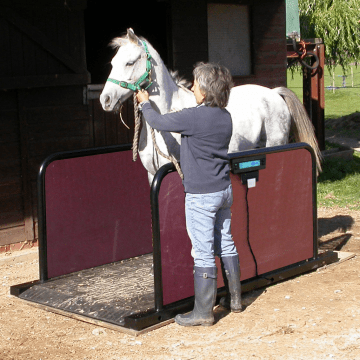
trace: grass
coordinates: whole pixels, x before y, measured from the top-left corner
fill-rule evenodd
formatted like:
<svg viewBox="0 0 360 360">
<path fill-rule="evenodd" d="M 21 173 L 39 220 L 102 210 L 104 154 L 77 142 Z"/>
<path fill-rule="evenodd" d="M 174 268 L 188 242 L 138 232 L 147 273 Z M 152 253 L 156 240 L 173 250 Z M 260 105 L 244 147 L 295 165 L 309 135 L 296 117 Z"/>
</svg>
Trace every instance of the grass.
<svg viewBox="0 0 360 360">
<path fill-rule="evenodd" d="M 335 92 L 330 88 L 333 84 L 333 75 L 329 73 L 328 69 L 325 68 L 324 84 L 325 86 L 325 120 L 331 118 L 337 118 L 359 111 L 360 113 L 360 67 L 357 68 L 353 65 L 353 80 L 352 78 L 350 68 L 346 74 L 345 83 L 343 83 L 343 73 L 341 68 L 337 67 L 335 70 Z M 299 71 L 292 74 L 290 70 L 288 70 L 287 77 L 287 86 L 294 91 L 300 100 L 302 101 L 303 97 L 302 82 L 302 73 Z"/>
<path fill-rule="evenodd" d="M 360 153 L 354 151 L 354 156 L 352 160 L 348 160 L 336 158 L 327 160 L 323 164 L 323 173 L 318 177 L 317 194 L 317 198 L 318 206 L 325 207 L 332 207 L 336 206 L 349 209 L 360 210 Z M 326 127 L 326 120 L 333 119 L 348 115 L 360 110 L 360 69 L 353 66 L 353 79 L 354 87 L 352 87 L 352 79 L 351 72 L 349 69 L 344 83 L 342 68 L 336 68 L 334 76 L 336 91 L 328 87 L 333 85 L 333 75 L 325 68 L 325 129 Z M 292 73 L 288 70 L 288 87 L 295 92 L 302 102 L 302 74 L 299 72 Z M 356 135 L 359 131 L 349 130 L 345 128 L 341 130 L 341 134 L 346 136 Z M 327 144 L 328 149 L 335 146 L 332 144 Z"/>
<path fill-rule="evenodd" d="M 352 160 L 338 159 L 335 158 L 326 160 L 323 165 L 323 171 L 318 179 L 317 192 L 317 200 L 318 206 L 325 207 L 331 207 L 336 206 L 356 210 L 360 210 L 360 153 L 354 151 L 354 156 Z"/>
</svg>

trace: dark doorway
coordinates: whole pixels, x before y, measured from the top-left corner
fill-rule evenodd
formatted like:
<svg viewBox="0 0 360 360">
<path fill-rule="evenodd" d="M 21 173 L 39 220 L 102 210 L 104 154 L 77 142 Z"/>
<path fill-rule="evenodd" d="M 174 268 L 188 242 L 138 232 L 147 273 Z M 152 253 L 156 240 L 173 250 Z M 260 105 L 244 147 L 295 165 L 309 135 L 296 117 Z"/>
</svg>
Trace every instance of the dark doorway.
<svg viewBox="0 0 360 360">
<path fill-rule="evenodd" d="M 114 55 L 114 50 L 108 46 L 111 40 L 115 37 L 121 36 L 126 33 L 126 28 L 132 28 L 137 35 L 146 38 L 154 47 L 159 53 L 166 65 L 169 65 L 169 58 L 170 50 L 168 44 L 170 44 L 170 33 L 169 18 L 170 12 L 168 8 L 170 4 L 164 1 L 148 0 L 140 0 L 129 2 L 118 1 L 106 2 L 98 0 L 88 0 L 85 12 L 85 33 L 86 49 L 87 67 L 91 75 L 91 83 L 96 84 L 100 84 L 105 83 L 111 69 L 110 61 Z"/>
</svg>

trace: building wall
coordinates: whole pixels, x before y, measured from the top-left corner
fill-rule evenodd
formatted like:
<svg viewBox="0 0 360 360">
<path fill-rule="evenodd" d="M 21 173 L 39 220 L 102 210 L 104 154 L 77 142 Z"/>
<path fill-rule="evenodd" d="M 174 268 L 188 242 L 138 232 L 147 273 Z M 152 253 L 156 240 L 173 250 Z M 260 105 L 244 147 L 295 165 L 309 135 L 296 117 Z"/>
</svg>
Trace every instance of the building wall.
<svg viewBox="0 0 360 360">
<path fill-rule="evenodd" d="M 286 86 L 286 40 L 285 36 L 286 26 L 285 0 L 268 1 L 264 0 L 255 0 L 251 1 L 241 1 L 240 4 L 249 5 L 252 52 L 252 75 L 236 77 L 234 82 L 238 85 L 252 83 L 269 87 Z M 190 0 L 178 0 L 171 3 L 172 25 L 173 63 L 173 67 L 190 80 L 194 64 L 199 61 L 208 61 L 207 9 L 208 0 L 201 0 L 194 2 Z M 239 3 L 239 1 L 234 2 L 226 1 L 225 3 Z"/>
<path fill-rule="evenodd" d="M 254 0 L 251 5 L 252 11 L 253 53 L 254 75 L 253 77 L 242 79 L 241 83 L 254 83 L 272 88 L 279 86 L 286 86 L 286 40 L 285 36 L 286 26 L 285 0 L 266 1 L 262 0 Z"/>
<path fill-rule="evenodd" d="M 85 48 L 86 30 L 83 19 L 87 0 L 39 0 L 35 1 L 19 0 L 0 0 L 0 46 L 2 53 L 0 60 L 0 250 L 8 249 L 9 245 L 27 241 L 31 243 L 37 239 L 37 199 L 36 178 L 40 166 L 46 157 L 55 152 L 132 142 L 133 132 L 133 105 L 131 100 L 124 106 L 123 117 L 131 129 L 125 130 L 117 114 L 108 114 L 102 110 L 98 100 L 87 101 L 87 85 L 92 82 L 87 67 Z M 252 75 L 236 77 L 234 81 L 238 84 L 254 83 L 270 87 L 286 85 L 285 0 L 254 0 L 240 2 L 249 6 L 251 18 L 252 66 Z M 195 62 L 208 60 L 207 0 L 169 0 L 159 16 L 164 17 L 165 11 L 168 15 L 165 25 L 158 28 L 162 39 L 168 38 L 168 43 L 163 45 L 168 51 L 168 66 L 190 79 Z M 98 18 L 98 28 L 103 28 L 105 41 L 109 41 L 106 26 L 108 19 Z M 127 28 L 119 28 L 119 36 Z M 163 33 L 164 26 L 167 31 L 166 38 Z M 100 1 L 92 6 L 102 6 Z M 155 33 L 151 33 L 152 38 L 157 38 Z M 148 37 L 145 32 L 138 34 Z"/>
</svg>

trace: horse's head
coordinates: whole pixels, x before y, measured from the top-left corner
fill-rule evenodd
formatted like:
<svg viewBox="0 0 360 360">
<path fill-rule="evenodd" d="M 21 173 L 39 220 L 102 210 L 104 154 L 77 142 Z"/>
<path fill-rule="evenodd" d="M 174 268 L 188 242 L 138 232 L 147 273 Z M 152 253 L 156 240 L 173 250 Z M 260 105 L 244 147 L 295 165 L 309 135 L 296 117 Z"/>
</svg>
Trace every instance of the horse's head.
<svg viewBox="0 0 360 360">
<path fill-rule="evenodd" d="M 120 105 L 131 96 L 131 94 L 139 88 L 139 80 L 145 77 L 150 65 L 150 57 L 146 45 L 135 34 L 132 29 L 128 29 L 125 37 L 116 38 L 111 42 L 111 46 L 116 49 L 118 49 L 116 54 L 111 61 L 112 67 L 110 74 L 100 97 L 100 101 L 104 110 L 107 111 L 112 111 L 117 110 Z"/>
</svg>

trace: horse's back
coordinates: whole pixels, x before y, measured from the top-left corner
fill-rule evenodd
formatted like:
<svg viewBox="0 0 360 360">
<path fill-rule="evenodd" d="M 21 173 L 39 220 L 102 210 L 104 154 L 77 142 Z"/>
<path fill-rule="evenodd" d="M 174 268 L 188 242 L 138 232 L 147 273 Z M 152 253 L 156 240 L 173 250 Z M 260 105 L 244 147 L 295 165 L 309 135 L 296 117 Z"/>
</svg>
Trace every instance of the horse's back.
<svg viewBox="0 0 360 360">
<path fill-rule="evenodd" d="M 275 91 L 264 86 L 250 85 L 243 85 L 232 88 L 227 109 L 231 114 L 233 122 L 233 133 L 229 148 L 229 152 L 236 152 L 253 148 L 258 147 L 272 146 L 288 142 L 288 129 L 290 125 L 290 115 L 286 104 L 282 97 Z"/>
<path fill-rule="evenodd" d="M 257 85 L 247 84 L 247 85 L 234 86 L 231 90 L 228 107 L 233 108 L 238 104 L 252 104 L 259 105 L 259 103 L 266 103 L 270 106 L 278 107 L 285 105 L 283 100 L 281 96 L 275 91 L 269 88 L 263 86 Z"/>
</svg>

